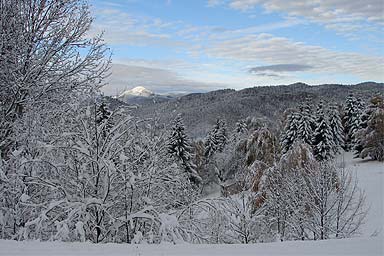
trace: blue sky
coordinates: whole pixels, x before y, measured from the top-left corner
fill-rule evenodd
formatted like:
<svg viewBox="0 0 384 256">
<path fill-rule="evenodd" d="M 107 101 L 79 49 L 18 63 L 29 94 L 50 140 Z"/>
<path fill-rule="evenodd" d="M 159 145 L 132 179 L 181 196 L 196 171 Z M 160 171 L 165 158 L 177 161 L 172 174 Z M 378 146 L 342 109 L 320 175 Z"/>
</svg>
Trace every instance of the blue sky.
<svg viewBox="0 0 384 256">
<path fill-rule="evenodd" d="M 311 84 L 334 83 L 352 84 L 368 80 L 382 82 L 384 78 L 384 33 L 383 0 L 314 0 L 310 1 L 262 0 L 149 0 L 101 1 L 91 1 L 93 15 L 95 19 L 91 32 L 92 36 L 104 30 L 104 37 L 113 54 L 112 74 L 109 85 L 103 88 L 106 94 L 117 94 L 124 90 L 137 86 L 144 86 L 158 93 L 207 91 L 222 88 L 233 88 L 237 89 L 261 85 L 272 85 L 287 84 L 299 81 Z"/>
</svg>

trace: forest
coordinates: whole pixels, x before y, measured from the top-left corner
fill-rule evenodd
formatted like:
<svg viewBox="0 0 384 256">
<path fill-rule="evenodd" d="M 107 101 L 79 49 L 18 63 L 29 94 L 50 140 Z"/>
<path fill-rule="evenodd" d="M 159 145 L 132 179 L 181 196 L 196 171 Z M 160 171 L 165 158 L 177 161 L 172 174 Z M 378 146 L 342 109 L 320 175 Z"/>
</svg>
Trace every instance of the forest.
<svg viewBox="0 0 384 256">
<path fill-rule="evenodd" d="M 168 243 L 219 244 L 256 243 L 295 240 L 319 240 L 351 237 L 357 234 L 368 212 L 365 193 L 360 189 L 357 178 L 334 159 L 343 152 L 353 152 L 356 158 L 384 161 L 384 102 L 382 93 L 373 90 L 369 98 L 349 94 L 341 103 L 328 98 L 313 100 L 310 95 L 285 111 L 277 112 L 275 118 L 252 116 L 237 119 L 234 125 L 228 126 L 226 118 L 218 118 L 204 136 L 190 136 L 183 119 L 189 118 L 181 111 L 172 113 L 173 121 L 164 124 L 161 114 L 143 118 L 125 105 L 111 108 L 100 90 L 109 74 L 111 54 L 101 35 L 89 38 L 88 32 L 92 22 L 89 6 L 78 0 L 49 1 L 35 0 L 24 1 L 2 0 L 0 16 L 0 203 L 0 239 L 106 243 Z"/>
</svg>

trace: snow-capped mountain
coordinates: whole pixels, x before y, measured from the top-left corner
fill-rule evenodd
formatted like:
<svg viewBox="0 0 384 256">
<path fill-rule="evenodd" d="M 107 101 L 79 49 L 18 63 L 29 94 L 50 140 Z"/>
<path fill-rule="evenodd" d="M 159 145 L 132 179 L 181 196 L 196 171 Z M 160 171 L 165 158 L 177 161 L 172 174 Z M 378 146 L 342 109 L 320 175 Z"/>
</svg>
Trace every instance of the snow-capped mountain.
<svg viewBox="0 0 384 256">
<path fill-rule="evenodd" d="M 138 86 L 131 89 L 127 90 L 122 93 L 118 96 L 118 98 L 135 97 L 150 97 L 156 95 L 151 91 L 142 86 Z"/>
<path fill-rule="evenodd" d="M 123 92 L 117 97 L 115 97 L 119 100 L 129 104 L 138 105 L 146 104 L 151 103 L 157 103 L 161 102 L 168 101 L 174 98 L 172 96 L 156 94 L 148 89 L 142 86 L 137 86 L 137 87 L 127 90 Z"/>
</svg>

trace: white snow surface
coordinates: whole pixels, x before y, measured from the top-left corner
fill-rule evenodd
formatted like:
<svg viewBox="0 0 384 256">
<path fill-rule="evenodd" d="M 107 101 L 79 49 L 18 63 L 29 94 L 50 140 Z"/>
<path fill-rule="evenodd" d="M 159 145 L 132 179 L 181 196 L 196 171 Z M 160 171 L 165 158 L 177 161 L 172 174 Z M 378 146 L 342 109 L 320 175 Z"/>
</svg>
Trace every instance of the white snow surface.
<svg viewBox="0 0 384 256">
<path fill-rule="evenodd" d="M 346 163 L 346 167 L 355 173 L 359 181 L 359 186 L 365 190 L 367 198 L 367 204 L 370 208 L 365 222 L 361 230 L 362 232 L 361 236 L 349 239 L 338 239 L 319 241 L 292 241 L 269 243 L 263 243 L 243 245 L 239 244 L 234 245 L 224 244 L 205 244 L 195 245 L 186 243 L 177 245 L 169 244 L 152 245 L 144 244 L 137 245 L 131 244 L 102 244 L 80 243 L 49 242 L 27 241 L 20 242 L 8 240 L 0 240 L 0 255 L 14 256 L 29 255 L 90 255 L 94 256 L 99 255 L 132 255 L 136 256 L 159 255 L 207 255 L 212 256 L 216 255 L 225 256 L 234 255 L 238 256 L 243 255 L 384 255 L 383 242 L 384 244 L 384 213 L 383 209 L 384 181 L 384 163 L 358 159 L 353 159 L 352 153 L 343 153 L 338 159 L 340 164 L 344 158 Z"/>
<path fill-rule="evenodd" d="M 196 245 L 186 244 L 175 245 L 171 244 L 149 245 L 107 244 L 75 243 L 51 242 L 34 242 L 30 241 L 24 242 L 10 241 L 0 240 L 0 255 L 14 256 L 25 255 L 47 256 L 62 255 L 87 255 L 91 256 L 104 255 L 109 255 L 150 256 L 154 255 L 169 256 L 202 256 L 207 255 L 212 256 L 216 255 L 225 256 L 256 255 L 324 255 L 382 255 L 383 251 L 379 238 L 366 238 L 334 240 L 312 241 L 296 241 L 241 245 L 241 244 L 230 245 L 226 244 L 217 245 L 203 244 Z"/>
<path fill-rule="evenodd" d="M 346 168 L 351 171 L 357 178 L 359 187 L 365 191 L 366 197 L 366 204 L 369 209 L 366 217 L 365 222 L 361 228 L 362 237 L 369 237 L 375 234 L 384 238 L 384 202 L 384 163 L 382 162 L 358 159 L 354 159 L 351 152 L 341 154 L 336 161 L 343 162 L 343 157 L 346 164 Z"/>
</svg>

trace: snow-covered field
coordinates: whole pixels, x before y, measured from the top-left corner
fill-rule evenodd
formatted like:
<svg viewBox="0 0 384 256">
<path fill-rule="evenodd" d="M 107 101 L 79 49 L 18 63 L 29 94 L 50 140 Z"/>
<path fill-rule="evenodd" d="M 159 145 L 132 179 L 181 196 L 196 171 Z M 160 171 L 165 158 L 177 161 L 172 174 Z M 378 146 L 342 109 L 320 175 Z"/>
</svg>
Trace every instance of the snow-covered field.
<svg viewBox="0 0 384 256">
<path fill-rule="evenodd" d="M 355 173 L 358 179 L 360 188 L 364 189 L 366 196 L 367 206 L 369 207 L 369 211 L 364 224 L 361 229 L 362 235 L 368 237 L 376 233 L 383 237 L 384 227 L 384 209 L 383 211 L 384 203 L 384 163 L 382 162 L 373 161 L 357 159 L 353 159 L 351 152 L 340 156 L 340 160 L 343 156 L 346 163 L 346 167 Z"/>
<path fill-rule="evenodd" d="M 49 256 L 58 255 L 87 255 L 91 256 L 102 255 L 109 255 L 149 256 L 153 255 L 172 256 L 194 255 L 197 256 L 203 255 L 216 256 L 265 255 L 359 255 L 363 256 L 368 255 L 382 255 L 383 251 L 378 237 L 371 239 L 362 238 L 358 239 L 330 240 L 326 241 L 304 241 L 284 242 L 244 245 L 203 245 L 169 245 L 165 244 L 157 245 L 136 245 L 114 244 L 94 244 L 86 243 L 32 242 L 0 241 L 0 246 L 1 250 L 0 255 L 6 255 L 10 256 L 17 255 L 32 255 L 41 256 L 45 255 Z"/>
<path fill-rule="evenodd" d="M 383 243 L 384 243 L 383 229 L 384 223 L 383 199 L 384 191 L 384 164 L 377 162 L 352 159 L 352 155 L 348 153 L 341 156 L 338 160 L 340 161 L 344 158 L 348 168 L 355 172 L 358 179 L 360 187 L 365 190 L 367 198 L 367 203 L 370 209 L 363 227 L 361 237 L 350 239 L 318 241 L 297 241 L 244 245 L 193 245 L 189 244 L 173 245 L 168 244 L 154 245 L 101 244 L 79 243 L 43 242 L 29 241 L 21 242 L 0 240 L 0 255 L 93 255 L 133 255 L 137 256 L 154 255 L 229 255 L 384 255 Z"/>
</svg>

